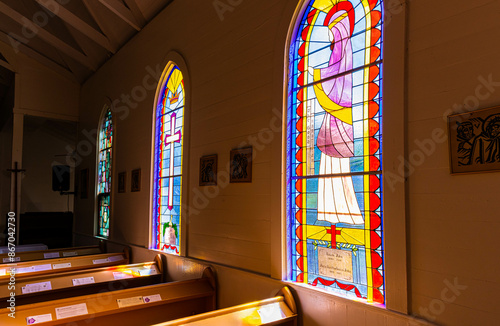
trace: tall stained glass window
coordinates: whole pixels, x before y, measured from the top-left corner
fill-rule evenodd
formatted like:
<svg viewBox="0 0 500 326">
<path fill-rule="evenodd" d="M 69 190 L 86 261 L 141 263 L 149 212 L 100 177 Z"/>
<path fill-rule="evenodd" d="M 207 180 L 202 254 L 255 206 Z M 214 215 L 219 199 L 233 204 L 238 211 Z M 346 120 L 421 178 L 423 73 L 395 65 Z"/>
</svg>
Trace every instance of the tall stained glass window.
<svg viewBox="0 0 500 326">
<path fill-rule="evenodd" d="M 181 216 L 182 163 L 184 131 L 183 130 L 185 97 L 183 76 L 176 64 L 169 64 L 164 72 L 160 85 L 160 91 L 157 97 L 155 116 L 154 165 L 153 204 L 153 235 L 152 248 L 174 254 L 180 254 Z"/>
<path fill-rule="evenodd" d="M 287 122 L 287 223 L 288 280 L 302 283 L 370 303 L 385 304 L 383 247 L 381 170 L 382 136 L 381 124 L 382 114 L 382 0 L 312 0 L 305 3 L 305 9 L 296 23 L 289 48 Z"/>
<path fill-rule="evenodd" d="M 110 204 L 111 190 L 112 158 L 113 128 L 111 111 L 109 107 L 107 107 L 99 129 L 98 150 L 99 162 L 98 160 L 97 197 L 98 205 L 98 230 L 97 232 L 99 236 L 108 237 L 109 233 Z"/>
</svg>

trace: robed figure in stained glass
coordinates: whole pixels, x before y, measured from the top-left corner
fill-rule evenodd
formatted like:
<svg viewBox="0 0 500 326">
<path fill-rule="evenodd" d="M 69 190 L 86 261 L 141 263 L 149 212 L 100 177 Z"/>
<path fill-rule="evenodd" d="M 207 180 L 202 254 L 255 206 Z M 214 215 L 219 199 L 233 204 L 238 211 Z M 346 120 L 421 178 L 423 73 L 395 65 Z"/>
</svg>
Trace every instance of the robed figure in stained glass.
<svg viewBox="0 0 500 326">
<path fill-rule="evenodd" d="M 305 2 L 290 42 L 287 125 L 287 225 L 288 279 L 370 302 L 384 303 L 384 276 L 382 230 L 381 144 L 382 98 L 380 90 L 382 78 L 382 0 L 311 0 Z"/>
<path fill-rule="evenodd" d="M 354 18 L 354 11 L 339 10 L 335 5 L 331 10 L 325 23 L 329 29 L 329 34 L 331 53 L 327 67 L 318 69 L 309 67 L 308 71 L 312 74 L 314 82 L 314 89 L 318 102 L 326 112 L 317 139 L 317 146 L 321 151 L 320 169 L 319 174 L 328 175 L 340 173 L 345 174 L 350 173 L 350 157 L 354 156 L 352 116 L 352 54 L 351 37 Z M 351 176 L 320 178 L 318 188 L 318 214 L 317 219 L 337 223 L 360 224 L 364 223 L 356 198 Z"/>
</svg>

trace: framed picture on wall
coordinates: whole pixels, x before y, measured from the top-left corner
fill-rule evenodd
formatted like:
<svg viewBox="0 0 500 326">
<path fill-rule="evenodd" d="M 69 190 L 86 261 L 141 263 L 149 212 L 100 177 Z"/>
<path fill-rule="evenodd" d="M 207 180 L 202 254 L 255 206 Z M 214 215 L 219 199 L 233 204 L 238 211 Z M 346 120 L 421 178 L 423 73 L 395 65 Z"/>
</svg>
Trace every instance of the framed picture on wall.
<svg viewBox="0 0 500 326">
<path fill-rule="evenodd" d="M 500 106 L 494 107 L 460 114 L 456 114 L 448 116 L 448 127 L 451 174 L 500 171 Z"/>
<path fill-rule="evenodd" d="M 246 147 L 248 148 L 234 149 L 230 151 L 230 183 L 250 183 L 252 180 L 252 147 Z"/>
<path fill-rule="evenodd" d="M 136 169 L 131 171 L 131 192 L 136 192 L 140 191 L 141 185 L 141 169 Z"/>
<path fill-rule="evenodd" d="M 87 199 L 88 197 L 88 185 L 89 177 L 88 168 L 80 170 L 80 176 L 79 180 L 80 190 L 80 198 L 83 199 Z"/>
<path fill-rule="evenodd" d="M 126 172 L 122 172 L 118 173 L 118 193 L 125 193 L 126 191 Z"/>
<path fill-rule="evenodd" d="M 199 181 L 199 185 L 202 186 L 217 185 L 217 154 L 211 155 L 201 157 L 200 160 Z"/>
</svg>

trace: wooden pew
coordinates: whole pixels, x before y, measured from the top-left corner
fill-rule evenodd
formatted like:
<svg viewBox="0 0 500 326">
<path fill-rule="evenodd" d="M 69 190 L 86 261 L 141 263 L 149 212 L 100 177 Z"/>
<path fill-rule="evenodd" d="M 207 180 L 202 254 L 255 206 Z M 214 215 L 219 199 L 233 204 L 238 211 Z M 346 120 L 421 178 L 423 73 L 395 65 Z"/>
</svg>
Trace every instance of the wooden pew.
<svg viewBox="0 0 500 326">
<path fill-rule="evenodd" d="M 44 244 L 26 244 L 22 245 L 18 245 L 14 248 L 16 248 L 16 252 L 35 251 L 42 250 L 47 250 L 48 246 Z M 9 250 L 9 246 L 4 246 L 0 247 L 0 253 L 2 254 L 7 253 L 11 250 Z"/>
<path fill-rule="evenodd" d="M 15 257 L 10 257 L 8 253 L 9 252 L 0 254 L 0 263 L 9 263 L 30 261 L 39 260 L 59 258 L 79 256 L 96 254 L 105 253 L 106 251 L 104 242 L 101 242 L 100 245 L 94 246 L 75 247 L 69 248 L 53 249 L 49 249 L 32 251 L 18 252 L 16 246 Z"/>
<path fill-rule="evenodd" d="M 295 302 L 289 288 L 285 286 L 278 293 L 276 297 L 250 303 L 227 308 L 179 319 L 157 324 L 154 326 L 178 326 L 182 325 L 191 326 L 198 326 L 202 325 L 207 326 L 236 325 L 280 325 L 297 326 L 297 310 Z"/>
<path fill-rule="evenodd" d="M 0 325 L 23 326 L 36 323 L 44 326 L 61 325 L 69 325 L 73 326 L 82 325 L 102 326 L 119 325 L 142 326 L 158 323 L 162 321 L 176 319 L 213 310 L 215 306 L 216 295 L 215 278 L 212 269 L 206 268 L 201 278 L 184 281 L 179 281 L 116 291 L 50 301 L 0 309 Z"/>
<path fill-rule="evenodd" d="M 25 277 L 21 280 L 16 280 L 14 287 L 9 289 L 8 284 L 0 285 L 0 308 L 8 307 L 10 303 L 8 301 L 11 297 L 15 298 L 16 306 L 51 300 L 66 298 L 97 293 L 162 283 L 166 281 L 166 260 L 165 256 L 158 254 L 152 262 L 106 267 L 59 273 L 49 275 Z"/>
<path fill-rule="evenodd" d="M 93 255 L 72 257 L 46 260 L 41 260 L 7 264 L 0 264 L 0 286 L 9 282 L 11 275 L 11 270 L 15 268 L 15 279 L 18 281 L 26 277 L 48 275 L 48 274 L 59 273 L 76 270 L 90 269 L 92 268 L 128 264 L 129 262 L 129 251 L 127 247 L 122 253 L 109 253 Z"/>
</svg>

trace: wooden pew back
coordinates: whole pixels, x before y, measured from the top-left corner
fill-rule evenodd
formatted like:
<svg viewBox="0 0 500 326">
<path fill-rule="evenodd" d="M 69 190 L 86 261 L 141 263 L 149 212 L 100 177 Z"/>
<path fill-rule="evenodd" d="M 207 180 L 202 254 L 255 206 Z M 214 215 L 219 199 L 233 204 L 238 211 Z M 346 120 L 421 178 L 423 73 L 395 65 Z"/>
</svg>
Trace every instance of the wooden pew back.
<svg viewBox="0 0 500 326">
<path fill-rule="evenodd" d="M 86 246 L 84 247 L 63 248 L 59 249 L 52 249 L 33 251 L 20 252 L 16 252 L 14 257 L 12 257 L 7 253 L 0 254 L 0 263 L 6 264 L 7 263 L 24 262 L 29 261 L 49 259 L 70 257 L 96 254 L 105 253 L 100 246 Z"/>
<path fill-rule="evenodd" d="M 16 281 L 15 287 L 11 288 L 7 285 L 0 286 L 0 308 L 4 308 L 10 306 L 8 301 L 11 297 L 15 297 L 16 306 L 44 301 L 53 300 L 90 294 L 117 290 L 161 283 L 165 281 L 166 277 L 166 270 L 164 263 L 163 255 L 158 254 L 152 262 L 104 267 L 39 276 L 26 277 L 21 280 Z"/>
<path fill-rule="evenodd" d="M 12 277 L 11 273 L 14 273 L 15 279 L 19 280 L 29 276 L 38 276 L 77 270 L 87 269 L 99 267 L 128 264 L 129 262 L 129 253 L 127 249 L 122 253 L 111 253 L 83 256 L 71 257 L 38 261 L 23 262 L 11 264 L 0 264 L 0 285 L 8 283 Z"/>
<path fill-rule="evenodd" d="M 209 312 L 197 315 L 161 323 L 153 326 L 179 326 L 183 325 L 190 326 L 210 326 L 233 325 L 260 325 L 267 326 L 276 325 L 297 326 L 297 308 L 292 293 L 288 287 L 284 287 L 278 292 L 277 296 L 272 298 Z"/>
<path fill-rule="evenodd" d="M 167 283 L 117 291 L 44 302 L 0 309 L 0 325 L 21 326 L 38 322 L 45 326 L 60 325 L 69 325 L 73 326 L 82 325 L 102 326 L 119 325 L 144 326 L 154 324 L 166 320 L 170 320 L 201 313 L 215 309 L 216 290 L 213 286 L 215 282 L 213 271 L 208 267 L 201 278 L 190 280 Z M 9 314 L 15 314 L 13 319 Z"/>
<path fill-rule="evenodd" d="M 23 245 L 17 245 L 15 248 L 16 252 L 20 252 L 33 251 L 47 250 L 48 246 L 44 244 L 25 244 Z M 10 252 L 11 247 L 7 246 L 3 246 L 1 247 L 0 248 L 0 254 L 2 254 Z"/>
</svg>

